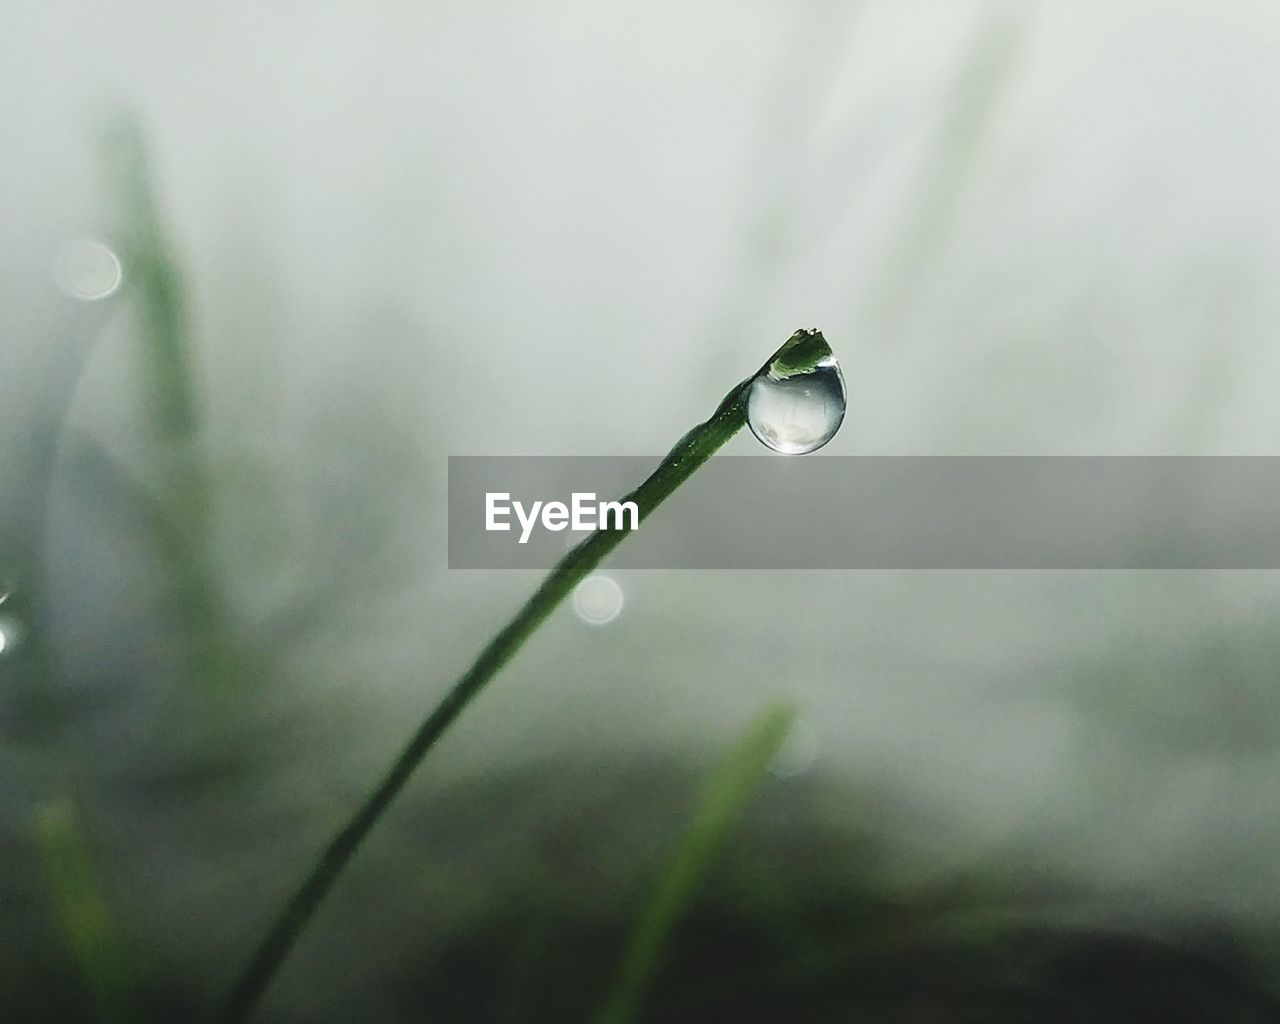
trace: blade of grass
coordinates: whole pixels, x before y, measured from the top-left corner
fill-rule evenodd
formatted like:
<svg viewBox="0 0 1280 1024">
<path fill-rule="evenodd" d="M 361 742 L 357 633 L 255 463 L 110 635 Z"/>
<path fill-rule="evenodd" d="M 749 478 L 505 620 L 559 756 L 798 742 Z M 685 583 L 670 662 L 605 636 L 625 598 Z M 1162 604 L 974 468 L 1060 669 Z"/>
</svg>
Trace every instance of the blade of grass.
<svg viewBox="0 0 1280 1024">
<path fill-rule="evenodd" d="M 211 497 L 214 491 L 202 446 L 202 423 L 186 299 L 175 249 L 165 229 L 140 129 L 131 119 L 121 118 L 107 135 L 106 151 L 121 221 L 121 253 L 138 320 L 145 375 L 144 390 L 160 479 L 162 508 L 167 527 L 157 538 L 167 574 L 175 589 L 175 605 L 185 639 L 188 670 L 205 697 L 226 707 L 226 688 L 234 673 L 226 635 L 226 616 L 212 561 Z"/>
<path fill-rule="evenodd" d="M 745 227 L 735 248 L 738 256 L 716 319 L 709 332 L 715 344 L 708 346 L 707 358 L 717 360 L 737 348 L 780 273 L 799 247 L 811 252 L 814 241 L 793 223 L 812 197 L 806 176 L 825 161 L 808 159 L 817 126 L 856 34 L 857 21 L 868 7 L 866 1 L 824 0 L 816 6 L 798 5 L 787 16 L 773 74 L 762 96 L 759 120 L 753 130 L 753 151 L 741 165 L 751 170 L 739 191 L 739 222 Z"/>
<path fill-rule="evenodd" d="M 281 966 L 298 937 L 360 845 L 427 754 L 463 710 L 569 594 L 625 537 L 628 531 L 612 530 L 595 532 L 569 551 L 544 579 L 540 586 L 509 622 L 488 643 L 471 666 L 429 714 L 357 812 L 330 841 L 301 884 L 283 908 L 234 985 L 216 1020 L 223 1022 L 245 1021 Z M 647 479 L 621 500 L 636 502 L 641 523 L 745 424 L 744 397 L 755 373 L 730 390 L 711 417 L 684 435 Z M 767 370 L 778 356 L 785 355 L 788 373 L 815 366 L 832 352 L 819 331 L 797 331 L 761 369 Z"/>
<path fill-rule="evenodd" d="M 637 923 L 610 992 L 595 1018 L 596 1024 L 627 1024 L 633 1019 L 658 968 L 663 947 L 684 914 L 735 826 L 740 822 L 748 804 L 786 738 L 794 717 L 792 710 L 780 707 L 768 710 L 757 719 L 711 775 L 693 819 Z"/>
<path fill-rule="evenodd" d="M 59 926 L 86 984 L 98 1019 L 112 1023 L 135 1019 L 130 1007 L 128 973 L 105 893 L 71 799 L 64 796 L 46 802 L 36 812 L 33 829 Z"/>
<path fill-rule="evenodd" d="M 188 324 L 187 303 L 175 251 L 163 223 L 140 127 L 130 118 L 121 118 L 113 125 L 104 142 L 121 221 L 121 243 L 130 285 L 136 297 L 148 378 L 146 392 L 151 423 L 159 440 L 189 442 L 198 435 L 201 418 L 193 369 L 193 349 Z"/>
<path fill-rule="evenodd" d="M 913 204 L 882 265 L 882 269 L 870 302 L 870 314 L 877 319 L 893 318 L 906 304 L 906 297 L 914 293 L 925 263 L 945 233 L 970 180 L 1006 88 L 1023 33 L 1023 15 L 1003 13 L 991 16 L 977 29 L 969 53 L 953 80 L 950 99 L 944 110 L 934 146 Z"/>
</svg>

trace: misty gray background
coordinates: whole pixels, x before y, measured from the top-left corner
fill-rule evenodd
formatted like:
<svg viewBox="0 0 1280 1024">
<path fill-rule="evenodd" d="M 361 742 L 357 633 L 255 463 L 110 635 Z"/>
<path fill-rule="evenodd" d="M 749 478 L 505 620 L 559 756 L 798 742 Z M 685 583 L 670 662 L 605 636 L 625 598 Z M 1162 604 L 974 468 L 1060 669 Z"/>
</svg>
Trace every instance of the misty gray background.
<svg viewBox="0 0 1280 1024">
<path fill-rule="evenodd" d="M 304 604 L 315 613 L 282 640 L 258 701 L 287 743 L 256 782 L 255 840 L 213 859 L 199 825 L 145 801 L 110 809 L 113 883 L 135 896 L 140 930 L 163 935 L 175 961 L 207 949 L 238 955 L 279 892 L 453 678 L 534 586 L 531 574 L 446 570 L 446 455 L 659 455 L 798 327 L 821 327 L 843 365 L 851 407 L 827 454 L 1276 454 L 1280 137 L 1275 130 L 1280 8 L 1259 2 L 823 3 L 121 3 L 5 2 L 0 63 L 0 478 L 20 481 L 25 439 L 42 412 L 39 380 L 68 343 L 89 350 L 67 429 L 93 437 L 146 480 L 129 289 L 102 303 L 79 304 L 56 291 L 49 266 L 69 237 L 112 237 L 98 145 L 104 120 L 122 108 L 139 115 L 189 292 L 217 496 L 220 577 L 247 631 Z M 418 792 L 567 750 L 614 760 L 680 753 L 708 763 L 768 700 L 790 700 L 817 741 L 813 772 L 898 795 L 874 826 L 898 852 L 895 869 L 926 881 L 1010 848 L 1069 878 L 1151 893 L 1161 904 L 1274 924 L 1280 875 L 1280 704 L 1276 692 L 1280 580 L 1264 573 L 938 574 L 931 573 L 620 573 L 626 606 L 614 622 L 593 628 L 562 608 L 478 702 L 414 785 Z M 110 690 L 115 711 L 95 726 L 1 752 L 0 812 L 19 823 L 64 765 L 106 776 L 144 759 L 163 777 L 165 701 L 148 671 L 166 660 L 150 628 L 162 592 L 129 526 L 105 522 L 92 491 L 56 477 L 47 544 L 60 656 L 87 703 Z M 745 431 L 726 451 L 760 452 Z"/>
</svg>

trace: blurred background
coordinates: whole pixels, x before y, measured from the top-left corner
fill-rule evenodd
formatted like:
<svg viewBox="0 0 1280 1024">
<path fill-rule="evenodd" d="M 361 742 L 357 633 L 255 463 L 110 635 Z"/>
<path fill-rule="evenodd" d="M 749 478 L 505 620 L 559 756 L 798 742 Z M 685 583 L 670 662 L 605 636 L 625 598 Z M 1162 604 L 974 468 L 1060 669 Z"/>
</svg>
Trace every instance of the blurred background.
<svg viewBox="0 0 1280 1024">
<path fill-rule="evenodd" d="M 1280 181 L 1280 10 L 1263 0 L 1019 2 L 401 3 L 5 2 L 0 56 L 0 1016 L 8 1020 L 196 1020 L 218 1001 L 283 899 L 427 711 L 537 583 L 537 575 L 447 570 L 445 468 L 448 454 L 660 455 L 798 327 L 820 326 L 841 360 L 851 399 L 843 428 L 823 454 L 1275 454 Z M 1269 573 L 612 573 L 607 566 L 536 635 L 441 745 L 367 844 L 268 992 L 263 1021 L 584 1020 L 605 1003 L 626 943 L 736 746 L 768 707 L 792 709 L 790 730 L 706 862 L 633 1012 L 650 1020 L 1274 1020 L 1280 885 L 1280 586 Z M 762 451 L 745 431 L 725 453 Z"/>
</svg>

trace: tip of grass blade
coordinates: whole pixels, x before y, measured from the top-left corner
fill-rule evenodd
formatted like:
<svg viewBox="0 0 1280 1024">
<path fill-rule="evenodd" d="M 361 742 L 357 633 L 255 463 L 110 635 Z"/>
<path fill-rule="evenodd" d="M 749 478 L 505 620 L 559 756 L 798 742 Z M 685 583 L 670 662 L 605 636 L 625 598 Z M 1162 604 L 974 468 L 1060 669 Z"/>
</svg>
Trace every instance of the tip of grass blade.
<svg viewBox="0 0 1280 1024">
<path fill-rule="evenodd" d="M 771 358 L 766 367 L 770 376 L 779 381 L 793 376 L 810 373 L 825 360 L 830 359 L 833 353 L 823 334 L 818 329 L 800 329 L 795 332 Z"/>
</svg>

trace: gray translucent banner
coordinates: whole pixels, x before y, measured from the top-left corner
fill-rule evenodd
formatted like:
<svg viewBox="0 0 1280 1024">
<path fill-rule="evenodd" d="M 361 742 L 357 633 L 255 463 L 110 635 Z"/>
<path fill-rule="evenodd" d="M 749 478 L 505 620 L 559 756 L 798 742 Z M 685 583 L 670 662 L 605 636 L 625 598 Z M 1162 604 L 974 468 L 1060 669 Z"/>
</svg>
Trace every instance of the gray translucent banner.
<svg viewBox="0 0 1280 1024">
<path fill-rule="evenodd" d="M 611 555 L 609 565 L 631 569 L 1012 569 L 1067 570 L 1130 569 L 1280 569 L 1280 457 L 738 457 L 720 456 L 709 461 Z M 584 523 L 592 520 L 590 498 L 615 500 L 644 480 L 660 460 L 656 457 L 455 457 L 449 457 L 449 567 L 464 569 L 547 569 L 586 533 L 548 529 L 542 516 L 530 518 L 535 501 L 571 503 L 576 491 Z M 525 531 L 512 505 L 519 501 L 531 526 Z M 508 530 L 485 529 L 506 522 Z"/>
</svg>

